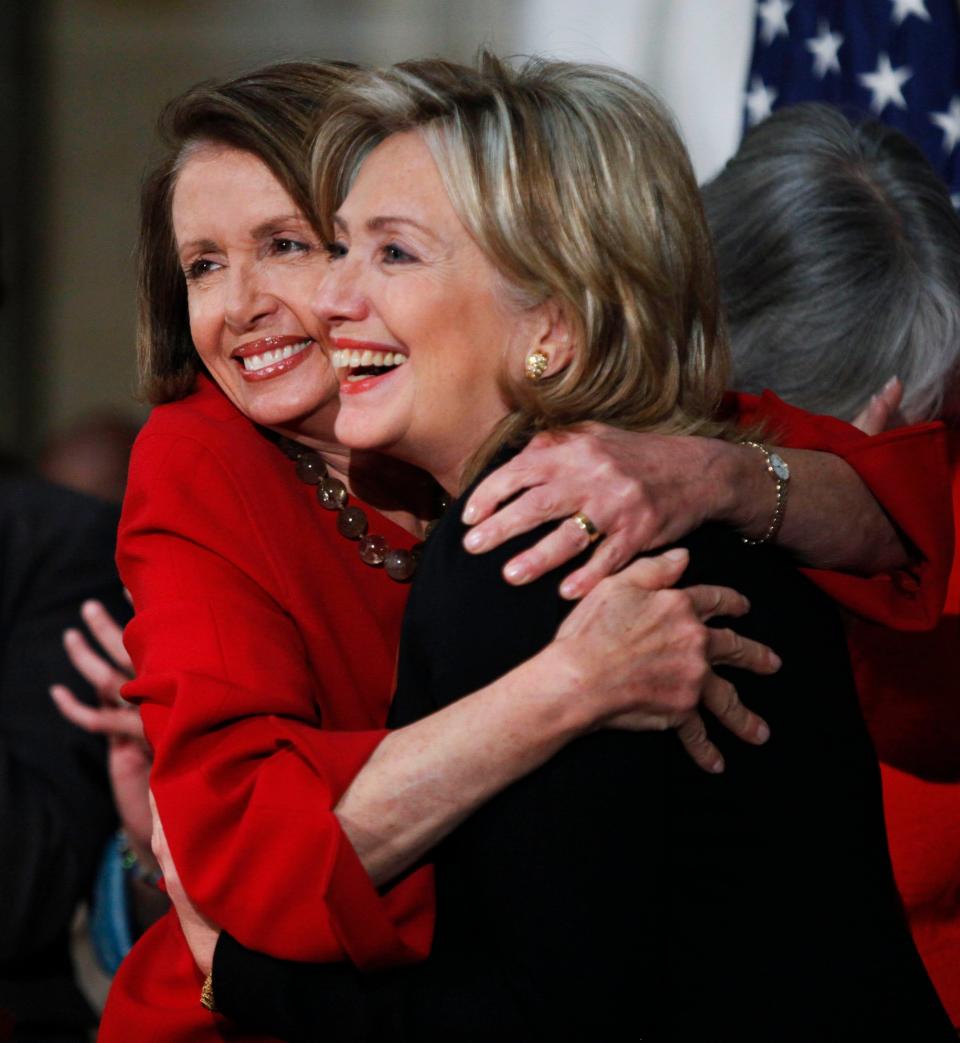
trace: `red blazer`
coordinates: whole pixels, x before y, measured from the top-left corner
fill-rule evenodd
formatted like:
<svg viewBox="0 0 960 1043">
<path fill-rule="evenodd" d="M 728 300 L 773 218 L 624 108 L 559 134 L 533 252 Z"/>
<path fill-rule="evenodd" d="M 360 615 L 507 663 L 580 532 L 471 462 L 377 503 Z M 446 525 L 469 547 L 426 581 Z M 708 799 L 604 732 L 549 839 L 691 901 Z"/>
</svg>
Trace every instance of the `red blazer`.
<svg viewBox="0 0 960 1043">
<path fill-rule="evenodd" d="M 854 469 L 915 551 L 915 562 L 910 567 L 866 578 L 825 570 L 805 570 L 807 576 L 850 613 L 885 626 L 905 630 L 927 630 L 935 626 L 942 613 L 954 555 L 954 521 L 950 495 L 952 476 L 947 433 L 940 421 L 899 428 L 870 437 L 835 417 L 809 415 L 766 390 L 761 397 L 743 394 L 727 396 L 726 406 L 736 412 L 743 427 L 763 423 L 769 432 L 767 440 L 787 447 L 828 451 L 843 458 Z"/>
<path fill-rule="evenodd" d="M 881 758 L 887 828 L 895 873 L 918 949 L 954 1025 L 960 1026 L 960 554 L 954 560 L 943 617 L 931 632 L 916 634 L 896 634 L 862 621 L 852 625 L 849 637 L 852 659 L 865 716 Z M 953 472 L 952 491 L 955 517 L 960 518 L 960 431 L 950 432 Z"/>
<path fill-rule="evenodd" d="M 139 704 L 156 757 L 152 783 L 173 854 L 187 890 L 204 912 L 243 943 L 281 957 L 312 961 L 349 959 L 365 968 L 417 958 L 429 948 L 433 922 L 430 872 L 421 869 L 382 896 L 372 887 L 331 809 L 383 736 L 406 588 L 360 562 L 354 546 L 335 531 L 335 516 L 318 506 L 312 489 L 297 480 L 293 466 L 204 376 L 192 396 L 154 411 L 134 450 L 117 554 L 122 576 L 138 612 L 125 637 L 138 674 L 125 693 Z M 117 974 L 104 1017 L 101 1041 L 214 1040 L 229 1029 L 198 1005 L 200 981 L 173 916 L 167 916 L 140 940 Z M 936 598 L 936 524 L 926 518 L 931 492 L 919 482 L 920 496 L 903 500 L 892 513 L 925 555 L 918 594 L 882 580 L 843 580 L 827 577 L 859 610 L 914 626 Z M 851 462 L 874 458 L 846 425 L 817 421 L 772 400 L 756 407 L 775 416 L 789 443 L 840 450 Z M 900 436 L 911 445 L 911 462 L 926 453 L 926 473 L 934 483 L 939 433 L 932 428 Z M 370 510 L 371 528 L 397 545 L 410 546 L 411 538 Z M 903 458 L 883 446 L 873 456 L 892 461 L 867 483 L 881 487 Z"/>
<path fill-rule="evenodd" d="M 138 613 L 125 636 L 138 675 L 124 693 L 141 706 L 146 732 L 155 752 L 152 783 L 172 852 L 188 892 L 210 917 L 245 941 L 290 958 L 321 961 L 349 959 L 362 966 L 410 960 L 428 952 L 433 924 L 431 872 L 421 869 L 381 897 L 369 880 L 331 809 L 383 736 L 407 588 L 360 561 L 356 545 L 336 532 L 336 514 L 320 507 L 313 488 L 298 481 L 293 464 L 246 419 L 207 378 L 188 399 L 156 409 L 135 445 L 119 537 L 118 564 Z M 214 1018 L 198 1006 L 197 978 L 176 923 L 168 916 L 141 939 L 117 976 L 103 1021 L 102 1040 L 213 1039 Z M 396 546 L 410 547 L 413 539 L 366 506 L 372 530 Z"/>
</svg>

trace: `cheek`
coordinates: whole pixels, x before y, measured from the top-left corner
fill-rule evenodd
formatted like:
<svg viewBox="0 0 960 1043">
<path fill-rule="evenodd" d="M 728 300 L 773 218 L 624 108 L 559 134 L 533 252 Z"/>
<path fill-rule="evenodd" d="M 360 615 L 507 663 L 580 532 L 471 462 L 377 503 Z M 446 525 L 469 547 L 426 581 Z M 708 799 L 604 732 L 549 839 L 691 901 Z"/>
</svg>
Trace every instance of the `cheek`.
<svg viewBox="0 0 960 1043">
<path fill-rule="evenodd" d="M 188 316 L 191 338 L 196 349 L 205 361 L 214 354 L 217 344 L 217 331 L 219 327 L 211 300 L 195 293 L 188 294 Z"/>
<path fill-rule="evenodd" d="M 312 305 L 323 275 L 323 269 L 316 263 L 305 263 L 300 266 L 289 264 L 285 266 L 277 265 L 271 273 L 270 281 L 266 289 L 273 298 L 279 302 L 305 326 L 313 318 Z"/>
</svg>

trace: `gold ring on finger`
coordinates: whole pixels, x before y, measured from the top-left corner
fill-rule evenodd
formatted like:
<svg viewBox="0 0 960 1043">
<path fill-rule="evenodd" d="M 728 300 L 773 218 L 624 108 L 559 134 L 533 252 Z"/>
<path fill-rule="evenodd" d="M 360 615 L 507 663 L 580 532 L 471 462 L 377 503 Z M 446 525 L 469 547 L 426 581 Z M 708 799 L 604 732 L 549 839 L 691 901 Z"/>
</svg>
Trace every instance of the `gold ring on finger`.
<svg viewBox="0 0 960 1043">
<path fill-rule="evenodd" d="M 600 532 L 591 520 L 584 512 L 580 511 L 573 515 L 571 519 L 587 536 L 590 544 L 594 542 L 600 537 Z"/>
</svg>

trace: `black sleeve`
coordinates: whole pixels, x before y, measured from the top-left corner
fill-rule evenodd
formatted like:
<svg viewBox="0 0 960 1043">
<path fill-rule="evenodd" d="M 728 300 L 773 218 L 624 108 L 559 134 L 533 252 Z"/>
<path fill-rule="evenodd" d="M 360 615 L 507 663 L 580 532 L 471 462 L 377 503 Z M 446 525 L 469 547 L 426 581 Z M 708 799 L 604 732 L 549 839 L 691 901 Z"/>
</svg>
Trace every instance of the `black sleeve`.
<svg viewBox="0 0 960 1043">
<path fill-rule="evenodd" d="M 376 1024 L 389 1024 L 393 1041 L 518 1038 L 564 1040 L 619 1037 L 627 1023 L 635 1035 L 653 1038 L 740 1040 L 776 1038 L 855 1038 L 865 1009 L 879 1028 L 910 1007 L 877 999 L 895 995 L 894 982 L 924 989 L 899 908 L 886 852 L 876 762 L 857 707 L 839 619 L 833 607 L 774 550 L 744 547 L 731 533 L 708 528 L 688 538 L 692 562 L 684 581 L 722 583 L 738 588 L 751 599 L 752 611 L 736 628 L 775 647 L 785 664 L 775 678 L 738 674 L 742 698 L 769 719 L 774 737 L 758 750 L 713 727 L 728 768 L 719 778 L 702 772 L 685 755 L 674 733 L 599 732 L 576 740 L 545 765 L 494 797 L 437 848 L 438 926 L 431 958 L 422 966 L 368 978 L 339 967 L 297 967 L 231 948 L 218 964 L 214 987 L 227 1013 L 290 1039 L 376 1039 Z M 505 585 L 499 571 L 506 559 L 542 534 L 535 532 L 489 555 L 469 556 L 460 549 L 461 527 L 445 519 L 436 532 L 408 609 L 394 721 L 405 724 L 477 689 L 540 649 L 551 638 L 567 606 L 556 596 L 557 575 L 518 589 Z M 796 1024 L 787 1032 L 785 1009 Z"/>
<path fill-rule="evenodd" d="M 552 1038 L 617 1031 L 618 995 L 629 995 L 635 1010 L 655 1007 L 663 970 L 659 940 L 664 904 L 647 900 L 664 892 L 667 767 L 683 771 L 674 734 L 599 733 L 573 742 L 547 764 L 490 801 L 437 849 L 438 931 L 431 958 L 422 966 L 371 978 L 344 966 L 295 964 L 251 952 L 222 935 L 213 972 L 218 1009 L 246 1026 L 290 1039 L 380 1039 L 372 1025 L 391 1024 L 391 1039 L 417 1041 L 446 1038 L 487 1040 L 524 1031 L 535 1039 L 547 1020 Z M 434 533 L 407 610 L 391 724 L 400 727 L 484 686 L 548 643 L 570 606 L 557 597 L 558 574 L 516 589 L 505 584 L 499 571 L 510 557 L 542 536 L 543 530 L 521 537 L 485 556 L 465 555 L 460 546 L 462 528 L 446 519 Z M 631 938 L 629 957 L 612 973 L 609 952 L 621 945 L 624 932 Z"/>
<path fill-rule="evenodd" d="M 400 969 L 378 974 L 361 975 L 351 964 L 314 965 L 283 960 L 247 949 L 226 932 L 222 932 L 216 947 L 213 964 L 213 985 L 216 1009 L 241 1024 L 245 1030 L 260 1032 L 296 1043 L 314 1043 L 318 1038 L 339 1043 L 351 1043 L 387 1039 L 394 1041 L 407 1039 L 403 1028 L 404 988 L 408 971 Z"/>
<path fill-rule="evenodd" d="M 52 682 L 66 683 L 81 697 L 93 702 L 94 694 L 70 664 L 62 647 L 62 630 L 80 625 L 79 608 L 87 598 L 101 599 L 122 623 L 129 614 L 113 561 L 117 519 L 114 508 L 41 482 L 12 479 L 0 483 L 0 896 L 0 964 L 16 975 L 32 956 L 43 952 L 66 931 L 77 904 L 86 894 L 105 841 L 115 822 L 102 739 L 85 733 L 60 717 L 47 691 Z"/>
</svg>

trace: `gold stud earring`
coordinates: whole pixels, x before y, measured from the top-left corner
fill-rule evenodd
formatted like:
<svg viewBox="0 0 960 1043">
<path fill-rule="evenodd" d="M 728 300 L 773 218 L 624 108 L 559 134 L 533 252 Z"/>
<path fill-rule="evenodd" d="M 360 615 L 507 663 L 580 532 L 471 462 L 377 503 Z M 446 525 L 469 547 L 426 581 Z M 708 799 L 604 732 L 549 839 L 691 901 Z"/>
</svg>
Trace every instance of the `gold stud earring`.
<svg viewBox="0 0 960 1043">
<path fill-rule="evenodd" d="M 536 350 L 527 355 L 525 362 L 525 370 L 526 376 L 531 382 L 535 382 L 539 381 L 547 369 L 549 362 L 549 356 L 540 350 Z"/>
</svg>

